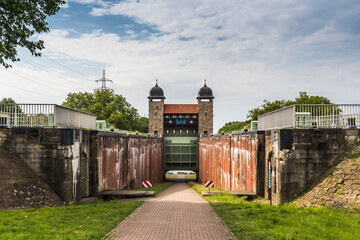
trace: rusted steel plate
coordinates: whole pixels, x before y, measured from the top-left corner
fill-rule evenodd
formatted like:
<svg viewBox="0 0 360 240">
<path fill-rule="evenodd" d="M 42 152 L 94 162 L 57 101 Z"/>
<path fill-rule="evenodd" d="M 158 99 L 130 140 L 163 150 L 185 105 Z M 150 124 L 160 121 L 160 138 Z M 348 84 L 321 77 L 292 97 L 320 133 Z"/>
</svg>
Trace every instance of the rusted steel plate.
<svg viewBox="0 0 360 240">
<path fill-rule="evenodd" d="M 137 187 L 141 186 L 142 181 L 149 180 L 156 184 L 163 181 L 163 164 L 162 155 L 163 143 L 162 139 L 154 138 L 146 138 L 139 136 L 126 136 L 119 134 L 99 134 L 99 191 L 106 190 L 118 190 L 127 187 Z"/>
<path fill-rule="evenodd" d="M 210 180 L 214 181 L 216 187 L 226 190 L 247 190 L 256 192 L 256 160 L 257 155 L 256 150 L 257 138 L 253 138 L 250 133 L 245 135 L 223 136 L 208 138 L 201 138 L 199 141 L 199 177 L 202 182 Z"/>
</svg>

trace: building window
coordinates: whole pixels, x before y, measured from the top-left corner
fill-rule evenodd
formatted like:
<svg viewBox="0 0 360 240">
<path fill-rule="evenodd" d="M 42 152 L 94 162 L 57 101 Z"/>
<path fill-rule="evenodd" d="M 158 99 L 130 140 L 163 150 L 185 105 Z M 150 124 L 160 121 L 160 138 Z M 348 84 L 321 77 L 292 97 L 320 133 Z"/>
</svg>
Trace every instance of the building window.
<svg viewBox="0 0 360 240">
<path fill-rule="evenodd" d="M 190 115 L 185 115 L 185 118 L 190 118 Z"/>
<path fill-rule="evenodd" d="M 182 129 L 181 130 L 180 128 L 179 133 L 182 134 Z"/>
<path fill-rule="evenodd" d="M 195 115 L 191 116 L 195 119 L 197 118 L 197 115 Z"/>
<path fill-rule="evenodd" d="M 177 118 L 177 115 L 172 115 L 172 118 Z"/>
<path fill-rule="evenodd" d="M 187 135 L 189 132 L 188 128 L 186 131 Z"/>
<path fill-rule="evenodd" d="M 174 130 L 173 128 L 173 134 L 177 133 L 176 132 L 175 128 Z"/>
<path fill-rule="evenodd" d="M 169 132 L 169 130 L 166 130 L 167 135 Z"/>
<path fill-rule="evenodd" d="M 206 118 L 207 114 L 207 113 L 205 112 L 204 114 Z"/>
<path fill-rule="evenodd" d="M 171 117 L 169 115 L 165 115 L 165 119 L 166 117 L 167 119 Z"/>
<path fill-rule="evenodd" d="M 194 134 L 196 134 L 196 130 L 194 128 L 193 133 Z"/>
<path fill-rule="evenodd" d="M 184 118 L 184 116 L 183 115 L 179 115 L 178 118 Z"/>
</svg>

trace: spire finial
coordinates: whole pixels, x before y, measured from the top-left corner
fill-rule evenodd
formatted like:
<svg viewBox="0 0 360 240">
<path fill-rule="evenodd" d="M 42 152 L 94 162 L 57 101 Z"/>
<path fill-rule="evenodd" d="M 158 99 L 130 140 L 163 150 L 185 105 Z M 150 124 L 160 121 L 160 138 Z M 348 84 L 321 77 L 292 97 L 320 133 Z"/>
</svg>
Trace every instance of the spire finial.
<svg viewBox="0 0 360 240">
<path fill-rule="evenodd" d="M 158 79 L 156 79 L 156 87 L 158 84 Z"/>
<path fill-rule="evenodd" d="M 206 86 L 206 79 L 204 79 L 204 86 Z"/>
</svg>

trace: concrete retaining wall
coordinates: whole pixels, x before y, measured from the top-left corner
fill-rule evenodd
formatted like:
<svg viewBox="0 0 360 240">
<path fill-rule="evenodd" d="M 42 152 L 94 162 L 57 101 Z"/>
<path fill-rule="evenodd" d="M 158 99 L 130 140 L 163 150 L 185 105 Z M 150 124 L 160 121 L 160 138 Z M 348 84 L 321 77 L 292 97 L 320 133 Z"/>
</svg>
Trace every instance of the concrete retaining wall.
<svg viewBox="0 0 360 240">
<path fill-rule="evenodd" d="M 266 131 L 265 141 L 266 143 L 265 152 L 266 160 L 265 158 L 266 172 L 265 181 L 268 182 L 268 162 L 271 166 L 272 190 L 271 188 L 273 203 L 278 204 L 290 201 L 298 197 L 312 185 L 314 181 L 330 167 L 335 164 L 338 158 L 345 150 L 349 146 L 359 141 L 359 130 L 333 129 L 283 129 L 279 130 L 272 130 Z M 265 196 L 268 197 L 268 185 L 266 183 Z"/>
<path fill-rule="evenodd" d="M 90 146 L 90 131 L 69 129 L 45 128 L 11 128 L 8 133 L 3 147 L 20 156 L 23 161 L 42 179 L 49 185 L 62 200 L 68 202 L 75 201 L 81 197 L 81 170 L 80 161 L 82 157 L 86 156 L 86 165 L 89 166 Z M 89 196 L 89 190 L 87 190 L 84 196 Z M 87 188 L 90 182 L 87 181 Z M 86 174 L 89 174 L 88 168 Z"/>
</svg>

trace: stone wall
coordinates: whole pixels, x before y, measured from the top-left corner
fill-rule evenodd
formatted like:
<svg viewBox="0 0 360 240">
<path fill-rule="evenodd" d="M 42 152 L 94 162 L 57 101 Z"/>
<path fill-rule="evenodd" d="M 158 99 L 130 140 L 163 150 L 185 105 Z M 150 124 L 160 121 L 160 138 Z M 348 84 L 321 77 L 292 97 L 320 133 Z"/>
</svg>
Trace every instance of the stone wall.
<svg viewBox="0 0 360 240">
<path fill-rule="evenodd" d="M 280 130 L 268 130 L 265 134 L 265 164 L 266 168 L 265 183 L 269 181 L 268 167 L 270 161 L 271 171 L 271 185 L 272 201 L 276 204 L 288 202 L 298 197 L 312 185 L 316 179 L 334 164 L 340 155 L 346 148 L 359 140 L 359 130 L 333 129 L 282 129 Z M 269 197 L 268 193 L 269 185 L 266 183 L 265 192 L 265 197 Z"/>
<path fill-rule="evenodd" d="M 204 99 L 199 99 L 197 104 L 198 108 L 198 130 L 199 136 L 203 137 L 204 136 L 204 132 L 206 131 L 208 136 L 209 136 L 214 133 L 213 132 L 213 103 L 212 99 L 209 99 L 209 101 L 200 101 Z"/>
<path fill-rule="evenodd" d="M 156 131 L 158 132 L 158 136 L 163 136 L 164 130 L 164 101 L 162 98 L 161 101 L 154 101 L 150 99 L 149 102 L 149 132 L 151 136 L 154 136 Z"/>
<path fill-rule="evenodd" d="M 342 158 L 340 163 L 335 167 L 331 168 L 325 173 L 317 184 L 308 192 L 295 202 L 301 206 L 313 206 L 311 205 L 321 206 L 338 207 L 354 209 L 360 209 L 360 146 L 358 143 L 355 147 L 345 153 Z"/>
</svg>

